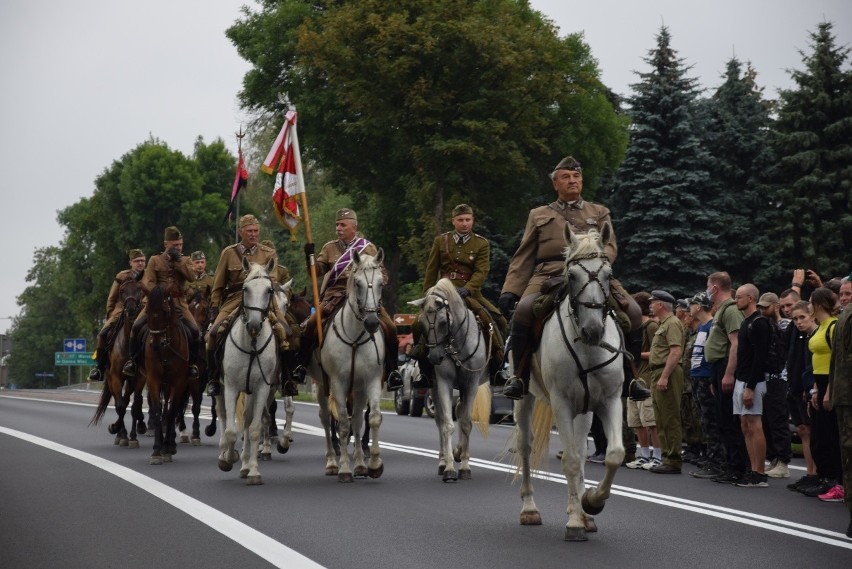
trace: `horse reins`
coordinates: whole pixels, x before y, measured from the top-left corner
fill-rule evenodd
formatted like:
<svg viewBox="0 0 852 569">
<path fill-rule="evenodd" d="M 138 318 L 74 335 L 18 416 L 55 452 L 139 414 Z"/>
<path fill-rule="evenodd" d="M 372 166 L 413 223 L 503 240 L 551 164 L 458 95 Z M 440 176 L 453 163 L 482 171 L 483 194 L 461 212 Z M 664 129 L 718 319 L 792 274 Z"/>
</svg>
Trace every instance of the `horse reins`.
<svg viewBox="0 0 852 569">
<path fill-rule="evenodd" d="M 228 336 L 234 346 L 242 353 L 249 355 L 249 362 L 246 368 L 245 381 L 245 391 L 247 395 L 251 395 L 250 381 L 252 366 L 259 360 L 258 356 L 265 350 L 275 335 L 272 329 L 262 346 L 258 350 L 257 343 L 257 335 L 251 335 L 251 347 L 250 351 L 244 349 L 238 345 L 233 336 L 234 327 L 231 326 Z M 272 301 L 271 287 L 270 285 L 270 292 L 266 307 L 247 306 L 241 300 L 240 311 L 240 319 L 247 327 L 248 315 L 247 311 L 257 311 L 265 315 L 270 309 Z M 268 381 L 262 367 L 257 365 L 261 373 L 261 377 L 265 384 L 271 387 L 272 381 Z M 262 275 L 258 275 L 248 280 L 264 279 L 269 280 L 271 285 L 271 277 Z M 243 288 L 243 293 L 246 285 L 244 281 Z"/>
<path fill-rule="evenodd" d="M 474 369 L 469 368 L 462 364 L 473 358 L 478 351 L 483 335 L 477 333 L 477 343 L 471 353 L 462 359 L 459 358 L 459 352 L 456 348 L 456 336 L 453 332 L 454 321 L 449 310 L 449 300 L 434 291 L 430 294 L 440 300 L 440 310 L 446 311 L 448 326 L 448 332 L 446 340 L 443 346 L 445 354 L 459 367 L 471 373 L 476 373 L 485 369 L 490 358 L 491 342 L 487 342 L 485 363 L 480 368 Z M 424 316 L 428 325 L 425 346 L 429 349 L 439 347 L 438 337 L 436 328 L 437 320 L 437 310 L 434 322 L 424 311 Z M 457 325 L 457 332 L 464 326 L 464 337 L 467 338 L 470 327 L 470 312 L 465 305 L 463 321 Z M 429 343 L 430 335 L 434 338 L 434 343 Z"/>
</svg>

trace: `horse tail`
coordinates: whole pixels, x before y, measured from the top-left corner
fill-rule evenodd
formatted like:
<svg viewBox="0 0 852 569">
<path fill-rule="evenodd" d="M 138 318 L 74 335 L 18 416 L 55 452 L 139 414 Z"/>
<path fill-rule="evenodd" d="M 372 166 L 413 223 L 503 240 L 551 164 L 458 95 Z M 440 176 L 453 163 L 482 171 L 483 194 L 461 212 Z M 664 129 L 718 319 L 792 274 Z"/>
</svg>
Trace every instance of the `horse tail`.
<svg viewBox="0 0 852 569">
<path fill-rule="evenodd" d="M 334 420 L 338 420 L 338 410 L 336 406 L 335 398 L 329 395 L 328 399 L 329 403 L 329 411 L 331 415 Z"/>
<path fill-rule="evenodd" d="M 99 403 L 95 413 L 89 425 L 97 425 L 103 417 L 109 404 L 112 395 L 109 386 L 109 380 L 103 382 L 103 387 Z"/>
<path fill-rule="evenodd" d="M 236 424 L 239 431 L 242 431 L 244 428 L 244 422 L 245 402 L 246 396 L 244 392 L 240 392 L 238 396 L 236 402 L 234 413 Z"/>
<path fill-rule="evenodd" d="M 471 415 L 472 420 L 483 437 L 487 439 L 489 434 L 491 409 L 492 392 L 489 382 L 484 382 L 478 388 L 474 401 Z"/>
<path fill-rule="evenodd" d="M 549 403 L 540 399 L 536 399 L 533 410 L 532 417 L 532 446 L 530 460 L 530 467 L 535 470 L 538 470 L 542 459 L 547 453 L 549 446 L 550 433 L 553 426 L 553 413 L 552 408 Z"/>
</svg>

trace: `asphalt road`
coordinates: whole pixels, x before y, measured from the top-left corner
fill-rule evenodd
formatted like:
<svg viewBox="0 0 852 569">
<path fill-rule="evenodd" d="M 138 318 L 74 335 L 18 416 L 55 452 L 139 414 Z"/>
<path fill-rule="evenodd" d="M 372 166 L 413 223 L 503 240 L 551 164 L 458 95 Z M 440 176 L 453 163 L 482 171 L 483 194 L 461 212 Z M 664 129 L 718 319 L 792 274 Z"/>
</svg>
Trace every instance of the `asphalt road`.
<svg viewBox="0 0 852 569">
<path fill-rule="evenodd" d="M 585 543 L 564 543 L 566 488 L 552 440 L 547 480 L 536 480 L 536 500 L 543 517 L 543 526 L 523 527 L 518 524 L 521 503 L 509 460 L 498 458 L 508 445 L 512 426 L 493 426 L 487 441 L 476 432 L 472 441 L 473 480 L 445 484 L 437 474 L 437 432 L 433 420 L 384 414 L 381 432 L 385 470 L 380 480 L 360 479 L 349 485 L 324 475 L 324 446 L 315 405 L 298 404 L 292 450 L 260 465 L 265 485 L 248 488 L 235 469 L 228 474 L 217 469 L 218 438 L 203 437 L 203 446 L 181 445 L 173 463 L 155 467 L 148 464 L 153 439 L 142 437 L 140 450 L 114 446 L 105 426 L 88 427 L 97 396 L 80 391 L 2 392 L 0 396 L 0 565 L 5 568 L 119 568 L 182 567 L 227 568 L 304 567 L 401 569 L 444 567 L 494 568 L 605 567 L 629 568 L 852 567 L 852 541 L 844 536 L 849 514 L 842 503 L 825 503 L 787 491 L 788 480 L 771 480 L 769 489 L 736 488 L 683 476 L 663 476 L 621 468 L 616 478 L 614 494 L 596 520 L 600 530 Z M 587 482 L 599 480 L 604 467 L 586 463 Z M 802 475 L 801 461 L 794 461 L 794 476 Z"/>
</svg>

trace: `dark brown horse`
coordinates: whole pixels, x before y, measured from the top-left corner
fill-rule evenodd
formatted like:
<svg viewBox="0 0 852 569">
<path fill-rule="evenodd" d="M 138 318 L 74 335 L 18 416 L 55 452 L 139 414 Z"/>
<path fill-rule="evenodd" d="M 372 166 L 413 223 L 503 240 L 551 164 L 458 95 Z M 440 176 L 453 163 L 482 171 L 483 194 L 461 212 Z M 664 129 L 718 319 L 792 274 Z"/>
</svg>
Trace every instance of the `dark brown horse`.
<svg viewBox="0 0 852 569">
<path fill-rule="evenodd" d="M 118 416 L 117 420 L 108 426 L 108 431 L 115 436 L 114 444 L 131 448 L 138 448 L 137 432 L 144 435 L 146 429 L 142 407 L 142 391 L 146 383 L 139 378 L 127 379 L 122 373 L 122 366 L 129 357 L 129 342 L 130 330 L 140 310 L 143 293 L 143 289 L 139 281 L 143 273 L 139 272 L 135 277 L 130 276 L 119 282 L 118 301 L 124 308 L 121 315 L 109 333 L 105 348 L 110 350 L 106 375 L 100 401 L 93 418 L 90 424 L 98 424 L 103 417 L 112 398 L 115 403 L 115 409 Z M 125 425 L 124 417 L 132 395 L 133 401 L 131 412 L 131 429 L 129 436 Z"/>
<path fill-rule="evenodd" d="M 177 308 L 173 304 L 169 293 L 158 285 L 148 294 L 147 313 L 147 330 L 144 342 L 144 367 L 147 380 L 149 413 L 154 433 L 154 447 L 149 464 L 160 464 L 171 461 L 171 457 L 176 453 L 176 436 L 175 421 L 187 390 L 189 362 L 190 357 L 188 331 L 181 325 Z M 180 291 L 172 291 L 179 295 Z"/>
<path fill-rule="evenodd" d="M 190 443 L 194 446 L 201 445 L 199 416 L 203 397 L 208 380 L 204 343 L 199 343 L 199 351 L 198 364 L 199 372 L 198 379 L 194 381 L 190 380 L 178 416 L 178 428 L 180 432 L 180 443 Z M 200 330 L 204 331 L 212 321 L 213 311 L 209 298 L 210 294 L 210 287 L 208 286 L 205 292 L 197 291 L 189 300 L 189 309 Z M 191 398 L 192 405 L 191 410 L 193 418 L 191 436 L 186 434 L 185 412 Z M 211 410 L 215 418 L 215 399 L 214 397 Z"/>
</svg>

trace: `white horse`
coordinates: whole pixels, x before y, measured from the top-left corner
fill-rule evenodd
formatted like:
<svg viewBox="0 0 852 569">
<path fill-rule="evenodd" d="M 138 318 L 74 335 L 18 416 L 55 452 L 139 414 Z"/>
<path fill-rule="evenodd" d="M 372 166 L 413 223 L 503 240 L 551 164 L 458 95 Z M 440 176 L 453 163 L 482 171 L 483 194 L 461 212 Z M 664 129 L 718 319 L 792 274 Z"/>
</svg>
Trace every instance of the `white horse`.
<svg viewBox="0 0 852 569">
<path fill-rule="evenodd" d="M 261 454 L 263 460 L 270 460 L 272 443 L 275 442 L 277 447 L 278 452 L 283 454 L 288 452 L 292 436 L 292 429 L 295 407 L 292 396 L 284 396 L 282 399 L 285 411 L 285 423 L 282 434 L 278 437 L 271 436 L 271 433 L 277 432 L 277 425 L 273 428 L 272 422 L 276 420 L 274 413 L 269 412 L 270 418 L 270 427 L 267 431 L 270 435 L 264 438 Z M 293 278 L 286 283 L 275 287 L 274 295 L 281 313 L 284 314 L 288 311 L 291 297 Z M 274 392 L 270 400 L 270 409 L 273 402 Z M 277 441 L 272 440 L 276 437 Z"/>
<path fill-rule="evenodd" d="M 534 501 L 530 473 L 531 438 L 535 443 L 533 465 L 546 450 L 550 429 L 554 417 L 563 448 L 562 465 L 567 482 L 568 500 L 565 539 L 571 541 L 586 541 L 586 531 L 597 531 L 592 516 L 603 510 L 615 474 L 624 457 L 621 431 L 622 415 L 621 394 L 623 382 L 623 350 L 620 327 L 607 309 L 611 268 L 603 249 L 613 229 L 607 222 L 599 233 L 593 230 L 577 237 L 566 223 L 564 233 L 567 244 L 565 273 L 567 292 L 545 324 L 539 349 L 532 358 L 530 394 L 515 403 L 515 417 L 518 427 L 518 454 L 522 478 L 521 493 L 523 504 L 520 519 L 522 525 L 541 525 L 541 517 Z M 608 443 L 605 462 L 606 472 L 597 487 L 584 492 L 584 469 L 587 437 L 592 420 L 592 412 L 598 415 L 603 424 Z M 537 398 L 536 416 L 533 422 L 533 404 Z"/>
<path fill-rule="evenodd" d="M 438 474 L 443 476 L 443 482 L 471 479 L 469 446 L 473 415 L 481 428 L 487 429 L 491 400 L 487 366 L 490 348 L 488 340 L 491 336 L 490 331 L 484 335 L 472 311 L 468 308 L 450 280 L 442 279 L 426 292 L 426 297 L 409 303 L 422 309 L 418 324 L 421 328 L 421 337 L 425 339 L 429 361 L 434 367 L 431 390 L 432 397 L 435 403 L 435 419 L 439 435 L 439 461 Z M 460 430 L 457 445 L 453 450 L 452 446 L 454 430 L 452 393 L 455 386 L 459 390 L 460 400 L 457 416 Z M 454 462 L 460 463 L 457 473 Z"/>
<path fill-rule="evenodd" d="M 239 458 L 243 460 L 239 476 L 247 479 L 247 485 L 259 485 L 263 483 L 258 468 L 258 448 L 265 431 L 268 436 L 268 425 L 264 430 L 264 418 L 270 395 L 278 381 L 279 374 L 276 339 L 267 315 L 273 296 L 272 282 L 269 275 L 274 266 L 274 258 L 262 267 L 243 258 L 243 268 L 247 274 L 243 287 L 243 297 L 239 312 L 240 316 L 233 324 L 226 339 L 222 366 L 224 390 L 220 406 L 224 428 L 220 437 L 219 469 L 228 472 Z M 240 457 L 234 449 L 238 434 L 238 423 L 241 418 L 243 427 L 243 451 Z M 237 402 L 241 393 L 246 394 L 241 417 Z"/>
<path fill-rule="evenodd" d="M 333 317 L 321 347 L 315 350 L 308 367 L 311 377 L 322 379 L 318 383 L 319 416 L 326 435 L 326 475 L 338 475 L 339 482 L 353 482 L 353 476 L 348 451 L 350 433 L 354 435 L 354 476 L 377 478 L 382 475 L 384 467 L 380 457 L 379 430 L 382 420 L 380 409 L 385 352 L 385 341 L 380 327 L 379 314 L 383 283 L 382 267 L 383 253 L 381 249 L 375 257 L 353 251 L 345 303 Z M 365 463 L 364 451 L 359 443 L 364 421 L 364 410 L 369 405 L 369 426 L 371 430 L 371 445 L 369 449 L 369 461 Z M 339 467 L 332 437 L 331 416 L 338 421 L 337 430 L 341 449 Z M 346 405 L 351 400 L 351 417 Z"/>
</svg>

